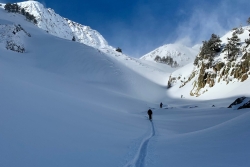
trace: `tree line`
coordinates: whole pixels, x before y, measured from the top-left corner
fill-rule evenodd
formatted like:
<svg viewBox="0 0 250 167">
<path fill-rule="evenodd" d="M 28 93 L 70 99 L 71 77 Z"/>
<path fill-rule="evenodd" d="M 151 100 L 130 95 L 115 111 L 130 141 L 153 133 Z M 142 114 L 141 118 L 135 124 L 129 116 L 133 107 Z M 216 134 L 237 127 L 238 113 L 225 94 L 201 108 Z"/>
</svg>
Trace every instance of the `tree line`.
<svg viewBox="0 0 250 167">
<path fill-rule="evenodd" d="M 237 55 L 240 53 L 240 48 L 241 44 L 240 37 L 239 39 L 238 35 L 244 33 L 244 29 L 240 26 L 239 28 L 234 28 L 233 30 L 232 37 L 228 38 L 227 39 L 228 42 L 224 45 L 221 44 L 222 41 L 221 41 L 219 36 L 215 34 L 212 34 L 209 40 L 207 42 L 206 40 L 202 42 L 203 44 L 201 48 L 200 47 L 200 51 L 199 55 L 197 55 L 194 61 L 194 65 L 198 65 L 199 60 L 204 60 L 204 59 L 208 60 L 208 61 L 211 66 L 215 56 L 221 52 L 225 52 L 228 58 L 228 59 L 232 59 Z M 249 38 L 245 40 L 246 46 L 247 48 L 250 44 L 250 38 Z M 250 16 L 247 21 L 248 24 L 250 24 Z"/>
<path fill-rule="evenodd" d="M 165 56 L 161 57 L 157 55 L 154 60 L 154 61 L 166 64 L 171 66 L 172 67 L 178 67 L 179 66 L 177 62 L 173 60 L 173 58 L 169 56 Z"/>
<path fill-rule="evenodd" d="M 6 3 L 6 5 L 4 7 L 6 11 L 14 13 L 18 13 L 23 15 L 25 16 L 27 20 L 31 21 L 35 24 L 37 24 L 37 21 L 34 15 L 30 14 L 30 13 L 25 11 L 25 9 L 20 7 L 20 6 L 15 3 L 11 4 L 12 3 Z"/>
</svg>

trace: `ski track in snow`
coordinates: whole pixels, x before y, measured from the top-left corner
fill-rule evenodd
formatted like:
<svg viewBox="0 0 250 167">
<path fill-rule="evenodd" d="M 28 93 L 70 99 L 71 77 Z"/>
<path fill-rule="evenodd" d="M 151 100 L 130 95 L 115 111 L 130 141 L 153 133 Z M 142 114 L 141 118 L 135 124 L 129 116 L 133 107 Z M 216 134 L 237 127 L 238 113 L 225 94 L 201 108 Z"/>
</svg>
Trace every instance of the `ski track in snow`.
<svg viewBox="0 0 250 167">
<path fill-rule="evenodd" d="M 134 158 L 135 159 L 133 159 L 127 163 L 124 167 L 145 167 L 145 162 L 147 154 L 148 143 L 150 139 L 154 136 L 155 136 L 155 131 L 153 121 L 149 122 L 151 123 L 151 132 L 149 136 L 143 139 L 137 152 Z"/>
</svg>

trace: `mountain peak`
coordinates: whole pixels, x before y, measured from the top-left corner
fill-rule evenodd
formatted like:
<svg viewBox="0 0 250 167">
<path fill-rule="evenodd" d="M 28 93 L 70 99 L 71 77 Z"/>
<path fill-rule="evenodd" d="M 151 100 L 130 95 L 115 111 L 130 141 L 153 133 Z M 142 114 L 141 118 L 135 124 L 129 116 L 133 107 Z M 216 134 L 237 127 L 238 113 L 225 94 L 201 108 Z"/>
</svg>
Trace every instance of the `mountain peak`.
<svg viewBox="0 0 250 167">
<path fill-rule="evenodd" d="M 97 48 L 103 48 L 108 47 L 108 43 L 99 32 L 90 28 L 89 26 L 85 26 L 70 20 L 66 18 L 62 17 L 58 14 L 52 9 L 48 8 L 45 8 L 40 2 L 34 1 L 24 1 L 26 2 L 21 2 L 17 4 L 26 11 L 35 16 L 35 17 L 37 21 L 37 26 L 50 34 L 54 35 L 58 37 L 66 39 L 71 40 L 74 38 L 78 42 Z"/>
<path fill-rule="evenodd" d="M 155 61 L 155 59 L 158 55 L 161 58 L 166 57 L 170 57 L 175 61 L 176 61 L 179 66 L 183 66 L 193 61 L 195 57 L 198 53 L 198 50 L 195 48 L 190 48 L 182 44 L 178 44 L 178 43 L 176 44 L 166 44 L 156 49 L 141 57 L 143 60 Z"/>
</svg>

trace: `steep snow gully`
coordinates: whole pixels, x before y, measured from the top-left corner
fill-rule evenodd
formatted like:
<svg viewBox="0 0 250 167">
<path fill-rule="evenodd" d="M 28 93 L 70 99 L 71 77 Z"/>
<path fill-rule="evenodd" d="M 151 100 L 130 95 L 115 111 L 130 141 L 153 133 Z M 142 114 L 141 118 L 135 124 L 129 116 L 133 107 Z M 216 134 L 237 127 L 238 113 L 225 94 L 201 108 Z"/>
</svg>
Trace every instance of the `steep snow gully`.
<svg viewBox="0 0 250 167">
<path fill-rule="evenodd" d="M 155 136 L 155 130 L 153 121 L 150 121 L 151 127 L 151 131 L 150 135 L 144 138 L 141 143 L 136 154 L 132 160 L 127 163 L 124 167 L 145 167 L 145 159 L 147 155 L 147 149 L 149 140 L 154 136 Z"/>
</svg>

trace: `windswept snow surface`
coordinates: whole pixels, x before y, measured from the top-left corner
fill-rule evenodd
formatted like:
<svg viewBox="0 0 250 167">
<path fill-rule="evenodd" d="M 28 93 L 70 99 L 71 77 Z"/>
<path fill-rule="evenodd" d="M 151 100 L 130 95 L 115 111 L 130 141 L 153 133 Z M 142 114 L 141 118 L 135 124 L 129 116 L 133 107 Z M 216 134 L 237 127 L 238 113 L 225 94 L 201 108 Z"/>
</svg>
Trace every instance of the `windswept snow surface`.
<svg viewBox="0 0 250 167">
<path fill-rule="evenodd" d="M 1 40 L 0 51 L 0 167 L 15 167 L 19 166 L 32 167 L 70 167 L 86 166 L 97 167 L 103 166 L 110 167 L 159 167 L 168 166 L 181 167 L 186 166 L 201 167 L 222 166 L 233 167 L 237 166 L 246 167 L 250 166 L 250 120 L 250 109 L 236 110 L 225 108 L 234 101 L 236 97 L 224 97 L 224 99 L 200 101 L 188 99 L 172 98 L 164 86 L 167 77 L 173 72 L 165 66 L 159 66 L 155 63 L 150 63 L 120 55 L 108 54 L 94 48 L 50 35 L 30 23 L 25 21 L 24 17 L 17 14 L 8 13 L 0 8 L 0 24 L 9 25 L 20 24 L 32 37 L 20 37 L 26 49 L 26 53 L 19 53 L 7 50 Z M 153 123 L 149 121 L 146 114 L 149 107 L 153 109 Z M 164 105 L 161 110 L 158 106 L 161 101 Z"/>
</svg>

